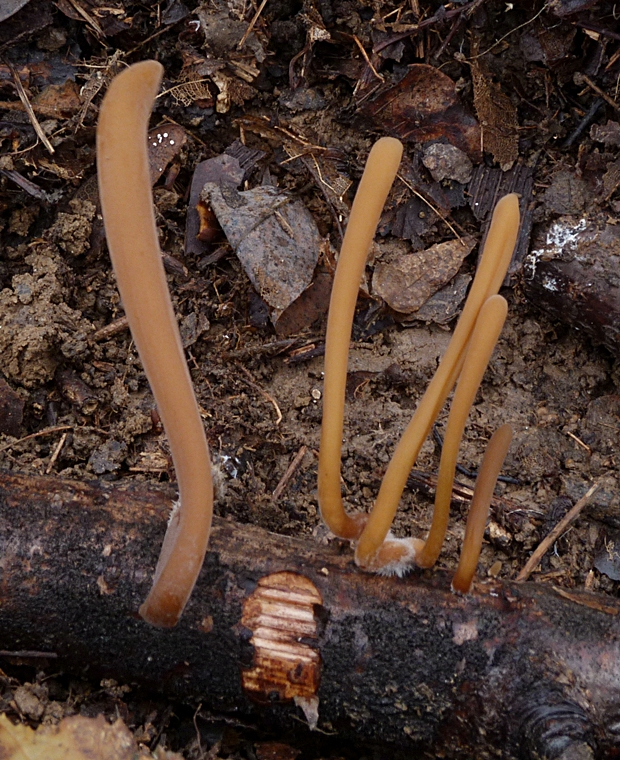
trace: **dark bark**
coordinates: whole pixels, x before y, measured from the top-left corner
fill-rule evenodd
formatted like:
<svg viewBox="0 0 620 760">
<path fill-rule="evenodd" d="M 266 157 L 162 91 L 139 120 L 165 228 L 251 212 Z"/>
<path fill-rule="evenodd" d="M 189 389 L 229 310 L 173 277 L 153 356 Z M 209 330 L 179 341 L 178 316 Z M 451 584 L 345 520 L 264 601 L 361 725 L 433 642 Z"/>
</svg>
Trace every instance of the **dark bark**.
<svg viewBox="0 0 620 760">
<path fill-rule="evenodd" d="M 300 708 L 281 697 L 301 696 L 309 716 L 318 696 L 318 727 L 345 737 L 384 742 L 451 758 L 616 758 L 620 743 L 620 604 L 606 597 L 562 591 L 536 584 L 480 583 L 468 598 L 451 594 L 448 575 L 437 571 L 399 579 L 365 575 L 353 565 L 350 548 L 269 534 L 260 529 L 217 519 L 203 571 L 180 624 L 173 630 L 156 630 L 138 618 L 137 611 L 149 588 L 169 510 L 171 491 L 132 485 L 117 486 L 0 474 L 0 649 L 53 652 L 64 668 L 100 673 L 154 688 L 274 728 L 299 726 Z"/>
<path fill-rule="evenodd" d="M 616 225 L 607 223 L 607 215 L 594 218 L 561 217 L 538 228 L 532 242 L 531 251 L 525 263 L 524 293 L 530 301 L 556 319 L 583 332 L 597 343 L 605 346 L 617 356 L 620 352 L 620 230 Z"/>
</svg>

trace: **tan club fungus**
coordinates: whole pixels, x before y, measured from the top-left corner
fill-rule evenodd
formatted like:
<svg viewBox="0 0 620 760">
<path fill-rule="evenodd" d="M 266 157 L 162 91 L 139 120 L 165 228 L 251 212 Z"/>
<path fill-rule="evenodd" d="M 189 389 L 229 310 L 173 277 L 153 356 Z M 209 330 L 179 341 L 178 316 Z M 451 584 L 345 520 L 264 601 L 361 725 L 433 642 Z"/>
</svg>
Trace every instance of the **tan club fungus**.
<svg viewBox="0 0 620 760">
<path fill-rule="evenodd" d="M 512 428 L 507 424 L 500 427 L 491 437 L 476 479 L 476 483 L 467 521 L 464 539 L 458 566 L 452 582 L 453 590 L 463 593 L 467 593 L 471 586 L 479 557 L 487 518 L 495 486 L 512 438 Z"/>
<path fill-rule="evenodd" d="M 373 147 L 354 202 L 332 290 L 326 340 L 324 406 L 319 463 L 319 502 L 322 516 L 331 531 L 340 537 L 357 541 L 355 559 L 361 567 L 378 572 L 401 573 L 412 564 L 430 568 L 436 561 L 444 536 L 457 451 L 468 412 L 506 316 L 505 300 L 496 296 L 506 273 L 518 235 L 519 212 L 517 195 L 511 194 L 501 199 L 496 206 L 484 249 L 469 295 L 445 355 L 393 455 L 371 513 L 350 515 L 345 512 L 340 490 L 341 447 L 347 363 L 352 321 L 360 279 L 383 205 L 395 176 L 402 149 L 395 140 L 384 138 Z M 463 389 L 457 392 L 451 411 L 446 452 L 443 458 L 432 529 L 427 542 L 416 539 L 396 539 L 388 535 L 409 473 L 440 410 L 461 373 Z M 472 334 L 475 330 L 484 343 L 484 350 L 473 347 Z M 363 234 L 359 233 L 358 218 L 367 221 Z M 479 378 L 474 388 L 473 378 Z"/>
<path fill-rule="evenodd" d="M 100 196 L 108 246 L 125 312 L 168 439 L 178 482 L 180 503 L 171 516 L 156 569 L 152 589 L 140 609 L 140 616 L 154 625 L 168 628 L 176 624 L 187 602 L 203 563 L 211 527 L 213 495 L 209 452 L 167 285 L 159 246 L 152 198 L 147 149 L 147 132 L 150 113 L 162 79 L 163 67 L 155 61 L 144 61 L 129 67 L 113 80 L 101 106 L 97 134 L 97 158 Z"/>
</svg>

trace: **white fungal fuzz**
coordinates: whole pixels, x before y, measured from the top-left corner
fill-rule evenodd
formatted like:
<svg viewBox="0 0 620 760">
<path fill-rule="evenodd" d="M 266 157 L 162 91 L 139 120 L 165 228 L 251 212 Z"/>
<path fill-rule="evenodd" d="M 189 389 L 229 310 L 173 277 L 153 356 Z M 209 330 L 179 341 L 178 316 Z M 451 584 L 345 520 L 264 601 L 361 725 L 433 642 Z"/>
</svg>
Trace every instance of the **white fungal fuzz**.
<svg viewBox="0 0 620 760">
<path fill-rule="evenodd" d="M 170 514 L 168 520 L 168 525 L 170 525 L 174 519 L 181 508 L 181 504 L 180 499 L 177 499 L 172 502 L 172 506 Z"/>
<path fill-rule="evenodd" d="M 385 576 L 395 576 L 402 577 L 412 570 L 417 554 L 425 543 L 419 539 L 407 538 L 396 538 L 390 531 L 382 545 L 371 560 L 361 563 L 356 554 L 356 563 L 365 570 Z"/>
<path fill-rule="evenodd" d="M 412 570 L 415 563 L 416 549 L 411 539 L 393 537 L 389 532 L 384 545 L 389 541 L 390 546 L 385 549 L 399 549 L 404 552 L 401 557 L 387 562 L 381 567 L 376 570 L 377 574 L 385 576 L 390 576 L 395 575 L 399 577 L 403 577 Z"/>
</svg>

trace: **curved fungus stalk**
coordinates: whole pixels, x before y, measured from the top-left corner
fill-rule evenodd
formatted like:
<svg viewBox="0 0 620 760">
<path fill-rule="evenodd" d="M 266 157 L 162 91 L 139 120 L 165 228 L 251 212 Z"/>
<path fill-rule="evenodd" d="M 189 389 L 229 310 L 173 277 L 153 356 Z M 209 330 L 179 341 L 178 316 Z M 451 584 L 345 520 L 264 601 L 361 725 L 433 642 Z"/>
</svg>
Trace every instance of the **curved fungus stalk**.
<svg viewBox="0 0 620 760">
<path fill-rule="evenodd" d="M 435 420 L 460 374 L 474 327 L 483 304 L 493 295 L 497 294 L 506 273 L 517 239 L 519 224 L 518 198 L 514 193 L 503 197 L 496 205 L 482 256 L 466 302 L 447 349 L 430 383 L 400 441 L 389 464 L 374 506 L 359 541 L 356 552 L 356 560 L 360 566 L 372 569 L 379 558 L 375 556 L 388 534 L 410 471 L 414 464 Z M 409 545 L 409 562 L 413 559 L 411 551 L 419 548 L 421 544 Z"/>
<path fill-rule="evenodd" d="M 403 151 L 402 143 L 394 138 L 384 137 L 377 141 L 371 150 L 354 200 L 337 267 L 331 294 L 326 337 L 322 428 L 318 469 L 318 491 L 321 516 L 333 534 L 345 539 L 358 539 L 367 516 L 363 514 L 350 515 L 345 512 L 342 499 L 340 485 L 341 451 L 348 356 L 353 319 L 360 284 L 369 250 L 388 194 L 396 175 Z"/>
<path fill-rule="evenodd" d="M 355 199 L 333 285 L 327 328 L 323 420 L 319 464 L 319 502 L 323 518 L 332 532 L 339 537 L 357 541 L 355 561 L 365 569 L 386 573 L 401 573 L 420 558 L 428 567 L 435 563 L 445 533 L 446 511 L 445 500 L 448 493 L 448 512 L 453 476 L 451 459 L 444 459 L 441 490 L 428 546 L 419 539 L 394 539 L 389 533 L 408 475 L 437 416 L 463 369 L 469 355 L 467 374 L 482 377 L 505 318 L 505 301 L 494 299 L 505 276 L 517 240 L 519 225 L 518 197 L 514 194 L 505 196 L 497 203 L 481 259 L 471 289 L 449 345 L 428 388 L 393 455 L 371 514 L 350 515 L 345 512 L 340 490 L 340 468 L 347 358 L 354 310 L 360 278 L 381 211 L 396 172 L 402 149 L 394 146 L 395 141 L 385 137 L 373 147 Z M 452 435 L 458 448 L 464 423 L 478 385 L 460 393 L 458 403 L 453 404 L 455 420 L 448 447 L 454 457 Z M 480 352 L 476 349 L 469 351 L 475 329 L 485 336 L 488 357 L 483 367 L 475 358 Z M 490 329 L 483 325 L 491 314 L 496 321 Z M 480 313 L 489 301 L 489 306 L 477 328 Z M 466 396 L 472 400 L 463 413 Z M 497 335 L 489 348 L 493 332 Z M 390 158 L 383 159 L 383 149 Z"/>
<path fill-rule="evenodd" d="M 466 526 L 465 533 L 458 566 L 452 582 L 452 590 L 464 594 L 469 592 L 475 573 L 480 554 L 483 537 L 491 502 L 498 477 L 512 439 L 512 427 L 507 424 L 502 426 L 494 433 L 489 442 L 478 473 Z"/>
<path fill-rule="evenodd" d="M 176 624 L 187 602 L 203 563 L 211 527 L 213 495 L 209 452 L 166 281 L 157 234 L 148 167 L 147 132 L 150 113 L 162 79 L 163 67 L 155 61 L 143 61 L 128 68 L 113 80 L 102 103 L 97 131 L 97 153 L 99 189 L 108 247 L 126 315 L 168 439 L 179 486 L 180 505 L 171 516 L 149 595 L 140 608 L 140 615 L 154 626 L 171 627 Z"/>
<path fill-rule="evenodd" d="M 462 371 L 457 384 L 449 415 L 442 449 L 431 529 L 423 546 L 415 560 L 416 565 L 423 568 L 430 568 L 436 563 L 444 541 L 448 524 L 453 482 L 455 474 L 459 448 L 469 413 L 507 316 L 507 302 L 501 295 L 494 295 L 489 298 L 482 307 L 474 328 Z"/>
</svg>

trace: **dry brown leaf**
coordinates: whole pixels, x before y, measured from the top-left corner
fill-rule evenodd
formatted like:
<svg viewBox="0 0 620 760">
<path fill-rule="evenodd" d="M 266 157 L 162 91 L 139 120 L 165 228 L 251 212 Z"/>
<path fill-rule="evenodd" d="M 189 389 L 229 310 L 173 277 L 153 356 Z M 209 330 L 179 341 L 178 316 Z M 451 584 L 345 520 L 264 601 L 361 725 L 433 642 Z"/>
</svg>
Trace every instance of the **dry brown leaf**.
<svg viewBox="0 0 620 760">
<path fill-rule="evenodd" d="M 462 105 L 454 81 L 440 70 L 425 64 L 410 65 L 408 72 L 399 82 L 381 89 L 377 96 L 360 108 L 361 113 L 370 117 L 379 130 L 410 142 L 446 141 L 464 151 L 477 163 L 480 159 L 480 128 L 478 122 Z"/>
<path fill-rule="evenodd" d="M 481 59 L 474 57 L 470 62 L 474 94 L 474 104 L 482 131 L 483 149 L 491 153 L 504 172 L 510 170 L 518 157 L 518 125 L 516 108 L 498 83 L 493 82 Z"/>
<path fill-rule="evenodd" d="M 76 113 L 80 110 L 82 102 L 80 96 L 78 87 L 72 80 L 68 79 L 61 85 L 50 85 L 43 89 L 31 102 L 36 113 L 47 118 L 66 118 Z"/>
<path fill-rule="evenodd" d="M 313 217 L 300 200 L 272 186 L 259 186 L 249 190 L 240 192 L 236 190 L 236 181 L 205 182 L 200 198 L 210 206 L 253 285 L 261 297 L 271 308 L 271 317 L 274 324 L 282 312 L 310 285 L 317 262 L 322 240 Z"/>
<path fill-rule="evenodd" d="M 453 240 L 434 245 L 425 251 L 395 256 L 390 262 L 378 262 L 375 268 L 372 285 L 374 294 L 383 298 L 390 307 L 396 311 L 408 314 L 416 311 L 438 290 L 456 275 L 465 257 L 472 251 L 476 241 L 471 236 L 458 240 Z"/>
<path fill-rule="evenodd" d="M 28 725 L 12 724 L 5 715 L 0 715 L 0 757 L 4 760 L 133 760 L 138 757 L 154 757 L 144 750 L 140 753 L 132 735 L 120 718 L 110 725 L 101 714 L 96 718 L 76 716 L 63 719 L 57 726 L 41 726 L 34 732 Z M 156 756 L 161 760 L 181 760 L 181 756 L 171 752 L 160 753 Z"/>
</svg>

